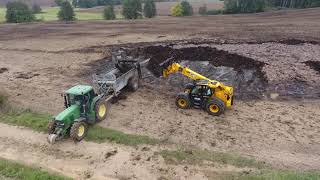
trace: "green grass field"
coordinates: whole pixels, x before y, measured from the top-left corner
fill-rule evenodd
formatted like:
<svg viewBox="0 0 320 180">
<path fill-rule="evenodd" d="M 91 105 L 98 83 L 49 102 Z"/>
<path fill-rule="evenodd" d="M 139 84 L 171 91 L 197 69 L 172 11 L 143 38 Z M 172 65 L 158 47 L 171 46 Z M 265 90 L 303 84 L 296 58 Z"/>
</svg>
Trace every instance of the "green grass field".
<svg viewBox="0 0 320 180">
<path fill-rule="evenodd" d="M 23 164 L 15 162 L 0 158 L 0 180 L 3 176 L 4 179 L 10 179 L 29 180 L 67 180 L 72 179 L 63 176 L 51 173 L 50 173 L 39 168 L 27 166 Z"/>
<path fill-rule="evenodd" d="M 59 9 L 59 7 L 51 7 L 42 10 L 42 13 L 36 14 L 36 18 L 41 20 L 44 21 L 54 21 L 58 20 L 57 16 Z M 102 13 L 98 13 L 92 12 L 93 13 L 87 12 L 81 12 L 77 7 L 75 10 L 76 15 L 76 19 L 79 20 L 103 20 Z"/>
<path fill-rule="evenodd" d="M 3 22 L 5 22 L 5 16 L 6 10 L 7 9 L 0 7 L 0 23 Z"/>
<path fill-rule="evenodd" d="M 51 8 L 46 8 L 42 9 L 42 12 L 38 14 L 36 14 L 36 18 L 42 21 L 54 21 L 58 20 L 57 14 L 59 10 L 59 7 L 49 7 Z M 86 12 L 78 11 L 81 9 L 75 8 L 76 19 L 79 20 L 103 20 L 103 18 L 102 13 L 90 12 Z M 0 7 L 0 23 L 4 23 L 5 21 L 5 16 L 6 10 L 4 7 Z M 117 18 L 123 18 L 119 15 L 117 15 Z"/>
</svg>

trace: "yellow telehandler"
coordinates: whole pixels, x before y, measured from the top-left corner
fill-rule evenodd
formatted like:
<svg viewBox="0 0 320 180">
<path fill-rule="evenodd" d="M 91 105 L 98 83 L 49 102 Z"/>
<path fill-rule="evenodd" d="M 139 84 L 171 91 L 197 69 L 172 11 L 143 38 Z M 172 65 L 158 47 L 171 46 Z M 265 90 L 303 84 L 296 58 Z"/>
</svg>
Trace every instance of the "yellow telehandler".
<svg viewBox="0 0 320 180">
<path fill-rule="evenodd" d="M 185 88 L 184 92 L 178 94 L 176 98 L 176 104 L 178 108 L 186 109 L 192 107 L 196 107 L 204 109 L 211 115 L 218 116 L 224 113 L 225 109 L 233 105 L 233 87 L 224 85 L 224 84 L 218 81 L 210 79 L 198 73 L 193 71 L 187 67 L 184 67 L 178 63 L 172 62 L 172 59 L 169 59 L 160 64 L 162 69 L 162 73 L 163 77 L 168 77 L 170 74 L 178 72 L 187 77 L 195 81 L 193 83 L 187 84 Z"/>
</svg>

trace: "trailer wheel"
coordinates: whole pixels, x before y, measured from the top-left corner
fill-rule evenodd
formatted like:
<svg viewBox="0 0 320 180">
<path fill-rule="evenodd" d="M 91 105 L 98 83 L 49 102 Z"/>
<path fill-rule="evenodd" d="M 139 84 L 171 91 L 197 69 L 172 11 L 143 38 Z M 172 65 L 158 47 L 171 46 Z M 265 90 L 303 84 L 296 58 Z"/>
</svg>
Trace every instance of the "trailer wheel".
<svg viewBox="0 0 320 180">
<path fill-rule="evenodd" d="M 75 141 L 80 141 L 86 136 L 88 129 L 88 125 L 84 122 L 75 122 L 72 126 L 70 132 L 70 137 Z"/>
<path fill-rule="evenodd" d="M 134 91 L 138 90 L 139 86 L 139 78 L 137 76 L 133 76 L 135 77 L 130 78 L 128 83 L 128 87 L 129 87 L 131 91 L 136 92 Z"/>
<path fill-rule="evenodd" d="M 48 134 L 53 134 L 55 132 L 56 126 L 56 122 L 54 120 L 50 120 L 48 124 Z"/>
<path fill-rule="evenodd" d="M 103 97 L 102 100 L 101 98 L 98 102 L 97 101 L 95 106 L 96 122 L 98 122 L 103 121 L 105 118 L 106 120 L 108 108 L 107 103 Z"/>
</svg>

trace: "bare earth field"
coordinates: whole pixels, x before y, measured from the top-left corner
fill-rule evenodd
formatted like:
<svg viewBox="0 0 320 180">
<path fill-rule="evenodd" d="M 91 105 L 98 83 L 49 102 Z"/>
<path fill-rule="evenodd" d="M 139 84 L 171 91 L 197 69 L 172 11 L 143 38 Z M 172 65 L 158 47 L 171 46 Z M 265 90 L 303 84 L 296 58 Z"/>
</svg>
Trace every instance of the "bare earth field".
<svg viewBox="0 0 320 180">
<path fill-rule="evenodd" d="M 251 93 L 256 92 L 254 88 L 256 84 L 264 84 L 258 98 L 250 98 L 251 94 L 243 97 L 236 87 L 237 100 L 234 106 L 220 117 L 213 117 L 198 109 L 182 110 L 176 108 L 174 102 L 175 94 L 181 90 L 175 76 L 168 81 L 154 77 L 150 81 L 147 77 L 142 80 L 142 87 L 135 93 L 125 93 L 125 98 L 112 105 L 109 118 L 98 125 L 116 129 L 130 133 L 146 135 L 168 141 L 174 145 L 160 145 L 147 147 L 148 151 L 143 147 L 134 148 L 108 143 L 98 144 L 84 141 L 78 144 L 66 141 L 50 146 L 46 144 L 46 135 L 26 129 L 0 124 L 0 157 L 16 160 L 53 170 L 78 179 L 123 179 L 127 178 L 140 179 L 156 179 L 162 177 L 170 179 L 213 179 L 215 173 L 205 173 L 209 171 L 215 172 L 244 171 L 235 167 L 207 167 L 191 166 L 186 171 L 183 165 L 167 165 L 160 156 L 154 156 L 154 152 L 164 149 L 170 149 L 174 146 L 194 147 L 207 150 L 236 153 L 254 157 L 269 164 L 275 168 L 301 170 L 320 170 L 320 122 L 320 101 L 319 97 L 320 75 L 319 69 L 320 55 L 320 9 L 292 10 L 252 14 L 181 18 L 159 17 L 150 20 L 78 22 L 66 24 L 62 23 L 0 24 L 0 88 L 10 95 L 10 102 L 21 107 L 52 114 L 62 111 L 63 103 L 59 93 L 71 86 L 81 83 L 91 84 L 91 76 L 94 72 L 105 70 L 104 66 L 110 58 L 110 53 L 114 50 L 123 47 L 134 49 L 146 56 L 156 55 L 148 53 L 145 48 L 161 45 L 172 48 L 170 50 L 194 47 L 198 49 L 206 47 L 213 53 L 220 52 L 219 59 L 210 59 L 212 54 L 205 54 L 209 64 L 246 70 L 252 68 L 261 75 L 251 81 L 242 81 L 251 88 L 244 89 Z M 195 53 L 190 49 L 184 50 L 192 55 L 185 60 L 197 63 L 192 65 L 198 70 L 202 56 L 193 57 Z M 117 148 L 117 155 L 105 159 L 105 154 Z M 202 71 L 206 75 L 210 76 L 210 71 Z M 225 80 L 219 75 L 218 80 Z M 238 63 L 240 58 L 244 65 Z"/>
</svg>

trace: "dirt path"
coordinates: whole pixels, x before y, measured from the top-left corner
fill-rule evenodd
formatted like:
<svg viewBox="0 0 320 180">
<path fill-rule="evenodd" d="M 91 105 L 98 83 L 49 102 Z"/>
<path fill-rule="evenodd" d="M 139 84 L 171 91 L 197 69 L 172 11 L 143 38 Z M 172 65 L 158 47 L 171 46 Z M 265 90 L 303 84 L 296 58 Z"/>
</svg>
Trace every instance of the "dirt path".
<svg viewBox="0 0 320 180">
<path fill-rule="evenodd" d="M 0 124 L 1 133 L 0 136 L 1 141 L 0 148 L 1 149 L 0 156 L 5 158 L 24 162 L 28 164 L 31 164 L 64 174 L 77 179 L 83 179 L 91 177 L 95 179 L 111 178 L 109 179 L 117 178 L 118 173 L 125 177 L 134 175 L 142 179 L 149 179 L 153 176 L 145 166 L 138 164 L 136 166 L 132 165 L 132 155 L 133 149 L 109 144 L 96 144 L 87 142 L 83 142 L 76 144 L 70 141 L 62 142 L 53 146 L 49 145 L 46 141 L 46 135 L 41 133 L 36 133 L 27 129 L 9 126 L 4 124 Z M 106 153 L 116 151 L 115 155 L 106 160 Z M 133 170 L 135 174 L 132 174 Z"/>
<path fill-rule="evenodd" d="M 21 162 L 43 168 L 48 170 L 53 171 L 78 179 L 156 179 L 162 177 L 173 179 L 177 177 L 184 179 L 190 179 L 194 178 L 201 179 L 206 179 L 202 168 L 189 166 L 189 170 L 184 170 L 184 166 L 174 166 L 166 165 L 161 156 L 153 154 L 158 150 L 164 148 L 157 146 L 152 147 L 144 146 L 134 148 L 107 143 L 99 144 L 83 141 L 76 144 L 68 140 L 60 142 L 52 146 L 47 143 L 45 134 L 35 132 L 25 128 L 15 127 L 0 123 L 0 157 Z M 214 171 L 228 170 L 228 167 L 217 168 L 210 169 Z"/>
<path fill-rule="evenodd" d="M 46 141 L 46 134 L 38 133 L 26 128 L 12 126 L 0 123 L 0 157 L 20 162 L 29 165 L 42 168 L 49 171 L 56 172 L 77 179 L 91 179 L 95 180 L 110 179 L 136 179 L 141 180 L 148 179 L 152 180 L 167 179 L 175 179 L 188 180 L 196 179 L 200 180 L 215 179 L 226 173 L 251 172 L 254 168 L 241 168 L 230 165 L 214 164 L 209 163 L 201 166 L 188 164 L 182 165 L 170 165 L 165 163 L 163 158 L 156 153 L 163 149 L 175 149 L 173 145 L 167 146 L 148 146 L 130 147 L 107 143 L 100 144 L 83 141 L 76 144 L 69 140 L 61 141 L 54 145 L 49 145 Z"/>
</svg>

